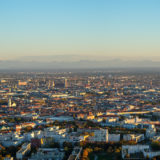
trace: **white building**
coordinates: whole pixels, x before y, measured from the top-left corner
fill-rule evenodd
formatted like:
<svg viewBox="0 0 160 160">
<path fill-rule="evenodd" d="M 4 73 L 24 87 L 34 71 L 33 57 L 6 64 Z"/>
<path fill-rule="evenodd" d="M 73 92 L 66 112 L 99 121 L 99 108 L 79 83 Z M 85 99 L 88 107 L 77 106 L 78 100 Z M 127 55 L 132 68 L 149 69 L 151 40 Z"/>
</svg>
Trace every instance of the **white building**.
<svg viewBox="0 0 160 160">
<path fill-rule="evenodd" d="M 99 129 L 98 131 L 98 129 L 94 131 L 94 136 L 92 137 L 90 137 L 90 141 L 93 142 L 108 142 L 108 130 L 106 129 Z"/>
<path fill-rule="evenodd" d="M 146 131 L 146 136 L 147 138 L 151 138 L 155 136 L 156 134 L 156 130 L 155 125 L 151 124 L 144 124 L 142 123 L 138 125 L 141 129 L 144 129 L 145 127 Z"/>
<path fill-rule="evenodd" d="M 124 123 L 127 124 L 134 124 L 142 122 L 142 119 L 141 119 L 137 117 L 133 118 L 128 118 L 124 120 Z"/>
<path fill-rule="evenodd" d="M 149 152 L 149 145 L 123 145 L 122 148 L 122 156 L 123 160 L 126 156 L 127 155 L 128 155 L 141 152 L 143 153 L 145 150 L 145 152 Z"/>
<path fill-rule="evenodd" d="M 141 153 L 143 154 L 144 158 L 152 158 L 158 156 L 160 156 L 160 151 L 156 151 L 156 152 L 151 151 L 149 145 L 123 145 L 122 148 L 122 156 L 123 160 L 128 154 L 130 157 L 130 154 Z M 138 157 L 135 158 L 138 159 Z M 130 158 L 132 158 L 131 156 Z"/>
<path fill-rule="evenodd" d="M 109 134 L 108 137 L 108 142 L 119 142 L 120 140 L 120 134 Z"/>
<path fill-rule="evenodd" d="M 30 160 L 53 160 L 51 159 L 56 160 L 62 160 L 64 156 L 64 152 L 56 148 L 39 148 L 38 152 L 37 153 L 32 155 L 31 158 L 27 159 Z"/>
<path fill-rule="evenodd" d="M 143 140 L 144 140 L 144 134 L 126 134 L 124 135 L 123 136 L 123 140 L 126 141 L 132 141 L 130 140 L 134 141 L 139 142 Z"/>
</svg>

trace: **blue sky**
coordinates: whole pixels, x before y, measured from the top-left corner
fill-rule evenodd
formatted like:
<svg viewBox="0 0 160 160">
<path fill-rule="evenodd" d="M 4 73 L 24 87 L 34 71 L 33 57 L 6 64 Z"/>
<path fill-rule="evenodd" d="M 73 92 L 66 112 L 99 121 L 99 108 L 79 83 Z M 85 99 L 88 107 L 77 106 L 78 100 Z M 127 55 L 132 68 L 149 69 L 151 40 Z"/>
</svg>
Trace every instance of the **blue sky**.
<svg viewBox="0 0 160 160">
<path fill-rule="evenodd" d="M 144 59 L 148 58 L 160 60 L 160 46 L 159 48 L 160 40 L 160 0 L 0 0 L 0 59 L 13 59 L 24 56 L 55 55 L 73 55 L 84 56 L 82 55 L 105 57 L 124 58 L 124 57 L 137 59 L 139 58 Z"/>
</svg>

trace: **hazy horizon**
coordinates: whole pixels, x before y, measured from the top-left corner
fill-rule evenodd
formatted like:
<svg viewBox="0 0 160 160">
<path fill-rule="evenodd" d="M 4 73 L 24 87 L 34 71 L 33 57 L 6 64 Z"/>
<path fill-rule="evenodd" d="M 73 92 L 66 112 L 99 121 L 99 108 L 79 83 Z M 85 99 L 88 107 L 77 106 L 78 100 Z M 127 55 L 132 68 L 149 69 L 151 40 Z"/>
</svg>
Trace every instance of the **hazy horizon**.
<svg viewBox="0 0 160 160">
<path fill-rule="evenodd" d="M 30 69 L 28 70 L 35 69 L 73 69 L 78 69 L 105 68 L 160 68 L 160 61 L 156 60 L 155 61 L 147 59 L 133 59 L 117 58 L 97 57 L 97 60 L 95 55 L 95 57 L 93 57 L 68 55 L 64 56 L 58 55 L 60 56 L 34 56 L 22 57 L 18 59 L 12 60 L 1 60 L 0 63 L 0 69 L 12 69 L 10 70 L 19 69 Z"/>
<path fill-rule="evenodd" d="M 9 0 L 5 1 L 0 1 L 0 18 L 1 22 L 0 29 L 0 67 L 5 68 L 34 67 L 32 68 L 44 67 L 48 68 L 57 67 L 74 67 L 90 67 L 124 67 L 160 67 L 160 49 L 159 45 L 160 41 L 160 9 L 159 11 L 160 1 L 156 0 L 151 1 L 149 0 L 130 0 L 115 0 L 111 1 L 101 0 L 83 0 L 79 1 L 69 0 L 45 0 L 29 0 L 25 1 L 17 0 Z M 52 64 L 54 62 L 58 63 L 56 65 Z"/>
</svg>

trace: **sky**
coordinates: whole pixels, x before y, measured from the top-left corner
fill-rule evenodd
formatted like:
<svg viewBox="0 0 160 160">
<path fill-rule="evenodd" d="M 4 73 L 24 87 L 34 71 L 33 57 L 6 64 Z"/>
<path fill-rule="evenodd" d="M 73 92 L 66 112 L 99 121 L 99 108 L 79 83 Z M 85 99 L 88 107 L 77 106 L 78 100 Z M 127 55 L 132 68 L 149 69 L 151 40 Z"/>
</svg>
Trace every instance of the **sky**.
<svg viewBox="0 0 160 160">
<path fill-rule="evenodd" d="M 112 58 L 152 60 L 160 61 L 160 0 L 0 0 L 0 60 L 13 60 L 17 59 L 24 60 L 28 56 L 30 61 L 36 57 L 48 57 L 49 60 L 51 56 L 55 57 L 60 55 L 64 61 L 66 56 L 73 57 L 70 55 L 77 56 L 79 60 L 82 57 L 87 60 L 94 57 L 99 59 Z"/>
</svg>

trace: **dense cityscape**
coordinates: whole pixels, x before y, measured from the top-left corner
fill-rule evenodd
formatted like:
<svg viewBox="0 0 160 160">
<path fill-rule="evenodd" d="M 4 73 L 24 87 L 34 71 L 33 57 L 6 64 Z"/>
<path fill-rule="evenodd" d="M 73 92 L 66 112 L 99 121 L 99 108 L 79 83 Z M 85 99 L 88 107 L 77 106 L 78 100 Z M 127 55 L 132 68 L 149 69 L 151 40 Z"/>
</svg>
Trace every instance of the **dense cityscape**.
<svg viewBox="0 0 160 160">
<path fill-rule="evenodd" d="M 0 0 L 0 160 L 160 160 L 160 0 Z"/>
<path fill-rule="evenodd" d="M 159 159 L 160 157 L 160 92 L 160 76 L 159 72 L 142 72 L 134 71 L 130 72 L 126 71 L 82 71 L 64 72 L 0 72 L 0 159 L 7 160 L 21 159 L 32 160 L 102 160 L 139 159 Z"/>
</svg>

